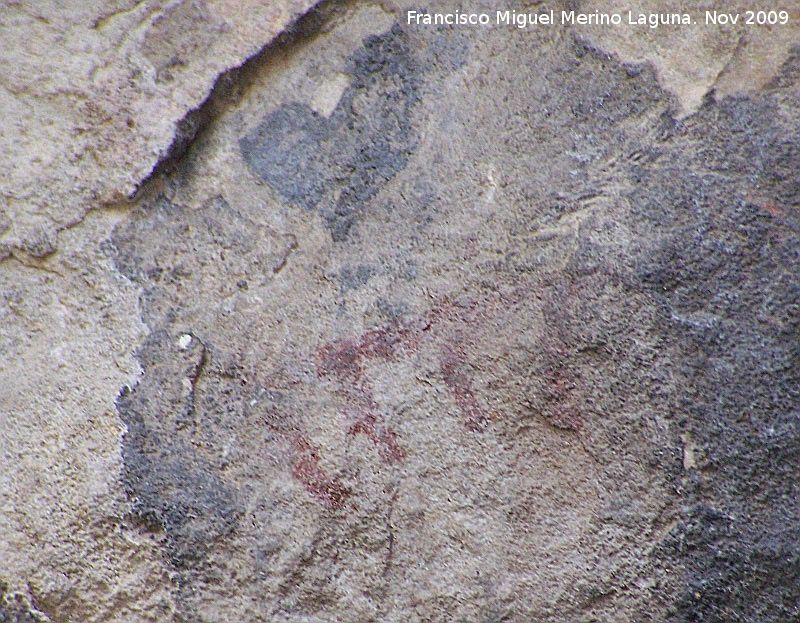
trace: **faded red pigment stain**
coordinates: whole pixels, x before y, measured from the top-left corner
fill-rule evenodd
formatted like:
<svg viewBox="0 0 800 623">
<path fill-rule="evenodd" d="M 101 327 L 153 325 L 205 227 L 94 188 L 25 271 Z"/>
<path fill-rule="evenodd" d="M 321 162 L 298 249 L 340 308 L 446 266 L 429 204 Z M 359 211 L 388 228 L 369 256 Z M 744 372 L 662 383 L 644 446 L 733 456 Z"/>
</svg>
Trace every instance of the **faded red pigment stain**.
<svg viewBox="0 0 800 623">
<path fill-rule="evenodd" d="M 583 419 L 577 404 L 576 383 L 573 374 L 567 369 L 557 364 L 545 370 L 545 377 L 547 382 L 544 399 L 542 414 L 549 423 L 558 428 L 577 431 L 582 428 Z"/>
<path fill-rule="evenodd" d="M 327 506 L 336 509 L 341 507 L 345 502 L 349 494 L 343 485 L 330 478 L 320 464 L 318 450 L 307 441 L 303 436 L 298 434 L 294 438 L 292 445 L 292 473 L 295 478 L 304 485 L 308 493 Z"/>
<path fill-rule="evenodd" d="M 388 462 L 400 461 L 406 454 L 398 445 L 396 433 L 384 424 L 385 419 L 379 412 L 371 384 L 364 374 L 364 361 L 369 360 L 395 361 L 403 354 L 410 354 L 416 351 L 422 340 L 433 340 L 440 345 L 439 368 L 443 381 L 451 392 L 467 429 L 474 432 L 482 432 L 490 419 L 480 405 L 468 374 L 469 358 L 462 343 L 461 333 L 476 331 L 485 315 L 476 303 L 466 307 L 444 302 L 433 309 L 426 322 L 404 327 L 394 325 L 368 332 L 358 337 L 338 340 L 322 347 L 316 355 L 318 378 L 333 377 L 339 382 L 341 392 L 350 404 L 369 412 L 351 430 L 353 434 L 365 434 L 379 447 L 382 458 Z"/>
<path fill-rule="evenodd" d="M 545 362 L 544 377 L 545 384 L 543 400 L 540 406 L 542 415 L 554 427 L 578 432 L 583 427 L 583 416 L 579 407 L 581 397 L 578 388 L 578 381 L 569 366 L 572 351 L 568 346 L 570 333 L 569 328 L 570 321 L 569 302 L 575 298 L 574 282 L 565 282 L 554 288 L 545 298 L 546 303 L 544 308 L 547 313 L 550 331 L 542 338 Z"/>
<path fill-rule="evenodd" d="M 429 323 L 425 330 L 435 335 L 440 343 L 439 366 L 443 381 L 451 392 L 462 417 L 465 427 L 472 432 L 483 432 L 489 421 L 488 415 L 481 407 L 474 391 L 469 373 L 470 361 L 469 350 L 463 336 L 480 332 L 480 326 L 488 323 L 494 307 L 491 303 L 480 304 L 473 302 L 458 304 L 444 302 L 432 310 Z"/>
<path fill-rule="evenodd" d="M 370 413 L 359 420 L 348 429 L 348 434 L 354 436 L 362 434 L 372 441 L 377 448 L 382 460 L 387 463 L 399 463 L 406 458 L 406 452 L 398 443 L 398 437 L 391 427 L 384 426 L 381 418 L 372 413 Z"/>
<path fill-rule="evenodd" d="M 374 444 L 382 461 L 388 464 L 401 463 L 407 455 L 398 435 L 386 422 L 365 369 L 368 361 L 396 361 L 417 351 L 423 342 L 432 342 L 438 351 L 438 365 L 442 380 L 451 393 L 467 430 L 474 432 L 484 432 L 492 419 L 481 406 L 472 382 L 472 364 L 480 350 L 474 337 L 486 334 L 486 328 L 498 324 L 511 308 L 535 295 L 529 288 L 523 288 L 497 300 L 457 304 L 445 301 L 434 307 L 425 319 L 403 326 L 397 323 L 356 336 L 333 341 L 319 348 L 314 357 L 317 379 L 333 381 L 335 390 L 345 401 L 344 413 L 350 423 L 345 431 L 351 436 L 363 435 Z M 569 312 L 564 309 L 564 293 L 554 293 L 545 297 L 545 311 L 549 318 L 551 332 L 542 338 L 542 372 L 543 390 L 531 406 L 554 427 L 575 431 L 582 429 L 581 399 L 577 380 L 569 366 L 570 350 L 567 346 Z M 292 474 L 316 500 L 334 509 L 344 506 L 350 491 L 325 472 L 320 463 L 320 453 L 294 425 L 290 425 L 275 411 L 266 416 L 265 422 L 284 443 L 288 443 Z M 571 294 L 569 284 L 565 298 Z"/>
<path fill-rule="evenodd" d="M 364 375 L 364 361 L 371 359 L 390 361 L 396 360 L 402 352 L 412 352 L 417 344 L 409 329 L 394 325 L 384 328 L 370 331 L 356 338 L 350 338 L 336 341 L 323 346 L 316 355 L 318 378 L 332 377 L 338 382 L 340 391 L 357 414 L 356 421 L 347 431 L 351 435 L 364 434 L 375 444 L 382 460 L 388 463 L 401 462 L 407 454 L 398 443 L 398 434 L 385 424 L 385 420 L 374 397 L 372 385 Z"/>
<path fill-rule="evenodd" d="M 470 378 L 464 371 L 466 364 L 466 357 L 461 349 L 446 345 L 443 349 L 439 360 L 440 368 L 444 382 L 453 393 L 456 404 L 460 410 L 466 427 L 473 432 L 483 431 L 488 421 L 487 415 L 481 408 L 473 391 Z"/>
<path fill-rule="evenodd" d="M 363 376 L 363 368 L 362 361 L 366 359 L 374 359 L 395 360 L 404 347 L 411 345 L 410 332 L 406 329 L 394 326 L 369 331 L 357 338 L 350 338 L 336 341 L 325 345 L 317 352 L 317 374 L 319 378 L 329 375 L 334 375 L 342 381 L 351 383 L 355 387 L 363 387 L 363 391 L 372 390 L 368 382 Z"/>
<path fill-rule="evenodd" d="M 272 406 L 262 413 L 262 424 L 274 435 L 273 439 L 285 447 L 288 461 L 292 476 L 301 483 L 309 494 L 320 502 L 329 507 L 336 509 L 344 505 L 349 493 L 346 487 L 327 474 L 320 463 L 320 450 L 313 445 L 301 431 L 297 424 L 291 416 L 282 413 Z"/>
<path fill-rule="evenodd" d="M 351 423 L 347 429 L 349 436 L 365 435 L 377 449 L 381 460 L 389 464 L 401 462 L 407 457 L 397 434 L 386 422 L 365 369 L 368 361 L 396 361 L 415 352 L 423 341 L 432 341 L 438 350 L 438 363 L 442 380 L 452 394 L 466 429 L 472 432 L 484 432 L 491 419 L 482 407 L 472 382 L 472 362 L 480 349 L 469 337 L 479 335 L 502 319 L 509 309 L 533 294 L 528 289 L 521 290 L 499 300 L 456 304 L 444 302 L 434 307 L 425 321 L 403 326 L 396 324 L 368 331 L 361 335 L 333 341 L 322 346 L 314 357 L 317 379 L 334 381 L 334 389 L 347 402 L 344 411 Z M 564 304 L 571 294 L 572 284 L 568 284 L 564 292 L 554 292 L 545 297 L 544 309 L 550 321 L 550 333 L 542 338 L 543 391 L 533 406 L 553 427 L 575 431 L 581 430 L 583 422 L 578 382 L 569 366 L 568 330 L 569 314 Z M 341 484 L 328 477 L 320 465 L 318 451 L 301 435 L 295 434 L 292 444 L 292 473 L 316 499 L 333 508 L 343 505 L 349 493 Z"/>
</svg>

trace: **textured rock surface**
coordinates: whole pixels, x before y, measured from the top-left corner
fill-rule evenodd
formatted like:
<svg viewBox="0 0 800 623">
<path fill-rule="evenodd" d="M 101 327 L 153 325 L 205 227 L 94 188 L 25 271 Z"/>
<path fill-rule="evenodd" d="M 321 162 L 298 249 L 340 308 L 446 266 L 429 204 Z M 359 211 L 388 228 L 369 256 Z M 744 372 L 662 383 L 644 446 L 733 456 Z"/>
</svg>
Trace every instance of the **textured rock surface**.
<svg viewBox="0 0 800 623">
<path fill-rule="evenodd" d="M 586 12 L 618 10 L 628 22 L 627 11 L 632 11 L 636 19 L 640 13 L 647 16 L 690 12 L 700 25 L 705 24 L 706 12 L 738 16 L 735 24 L 729 21 L 714 28 L 682 28 L 660 27 L 643 36 L 639 28 L 603 28 L 592 25 L 580 27 L 581 34 L 606 52 L 615 54 L 627 62 L 645 62 L 653 64 L 661 85 L 678 97 L 677 117 L 696 112 L 708 94 L 720 99 L 727 96 L 749 94 L 759 91 L 769 83 L 788 59 L 794 46 L 800 45 L 800 30 L 797 26 L 800 10 L 795 2 L 780 6 L 757 6 L 740 1 L 685 3 L 670 0 L 661 2 L 645 1 L 626 7 L 597 0 L 581 4 L 580 10 Z M 747 25 L 748 11 L 753 12 L 752 20 L 757 22 L 757 10 L 786 10 L 791 16 L 790 23 L 759 26 Z"/>
<path fill-rule="evenodd" d="M 277 2 L 214 0 L 131 0 L 58 2 L 51 0 L 32 2 L 5 0 L 0 4 L 0 29 L 3 33 L 3 48 L 0 57 L 0 106 L 4 112 L 0 139 L 0 259 L 17 248 L 39 258 L 56 249 L 58 231 L 81 220 L 89 209 L 124 203 L 173 145 L 193 136 L 197 119 L 178 124 L 205 100 L 219 75 L 257 53 L 311 4 L 308 0 L 284 0 Z"/>
<path fill-rule="evenodd" d="M 293 27 L 295 33 L 248 65 L 203 108 L 211 123 L 172 169 L 147 183 L 133 209 L 99 210 L 61 234 L 58 251 L 42 257 L 20 251 L 0 266 L 0 418 L 2 505 L 0 618 L 23 621 L 328 621 L 789 621 L 800 616 L 800 436 L 800 290 L 799 57 L 787 48 L 798 29 L 777 31 L 774 40 L 750 32 L 757 58 L 776 58 L 776 74 L 755 79 L 730 48 L 730 32 L 710 33 L 695 63 L 647 45 L 649 33 L 623 37 L 586 29 L 439 29 L 404 26 L 398 6 L 328 4 Z M 219 57 L 198 39 L 166 34 L 156 19 L 141 48 L 163 73 L 184 68 L 170 60 L 178 49 Z M 715 63 L 724 57 L 731 80 L 712 97 L 701 97 L 724 81 Z M 210 5 L 174 6 L 188 20 Z"/>
</svg>

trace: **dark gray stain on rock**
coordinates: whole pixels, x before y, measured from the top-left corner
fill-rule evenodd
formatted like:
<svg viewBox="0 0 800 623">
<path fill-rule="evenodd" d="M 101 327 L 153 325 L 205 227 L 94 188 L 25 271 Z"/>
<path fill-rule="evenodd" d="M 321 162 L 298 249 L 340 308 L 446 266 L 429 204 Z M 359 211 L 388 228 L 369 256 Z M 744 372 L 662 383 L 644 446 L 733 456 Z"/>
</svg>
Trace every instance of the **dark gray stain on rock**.
<svg viewBox="0 0 800 623">
<path fill-rule="evenodd" d="M 339 274 L 339 279 L 340 289 L 344 292 L 353 289 L 357 289 L 365 284 L 376 274 L 377 270 L 370 266 L 361 264 L 356 266 L 346 266 L 342 268 Z"/>
<path fill-rule="evenodd" d="M 240 140 L 242 155 L 254 174 L 271 186 L 283 200 L 320 212 L 335 241 L 343 241 L 365 204 L 374 197 L 383 185 L 405 167 L 418 142 L 418 132 L 414 112 L 423 94 L 425 74 L 446 72 L 464 62 L 464 52 L 451 33 L 436 31 L 424 55 L 413 49 L 414 43 L 403 28 L 396 26 L 384 35 L 369 37 L 350 60 L 349 73 L 351 80 L 336 108 L 328 119 L 320 115 L 305 104 L 295 102 L 281 105 L 250 134 Z"/>
<path fill-rule="evenodd" d="M 628 457 L 637 453 L 628 440 L 639 432 L 612 414 L 626 402 L 647 397 L 652 411 L 670 422 L 676 433 L 663 457 L 653 456 L 651 464 L 666 472 L 679 496 L 677 523 L 647 564 L 661 600 L 666 594 L 664 584 L 678 579 L 677 599 L 654 615 L 677 621 L 791 621 L 800 618 L 800 363 L 800 131 L 800 110 L 796 97 L 800 56 L 790 58 L 781 76 L 763 94 L 707 102 L 697 114 L 680 123 L 668 112 L 648 122 L 647 134 L 637 133 L 629 120 L 658 106 L 646 72 L 622 65 L 587 48 L 552 73 L 561 75 L 560 87 L 537 98 L 536 105 L 546 107 L 546 117 L 534 110 L 529 122 L 546 137 L 534 147 L 530 133 L 520 132 L 505 143 L 512 157 L 504 171 L 505 193 L 531 215 L 520 221 L 518 234 L 557 223 L 563 215 L 584 209 L 608 187 L 627 189 L 614 217 L 598 209 L 580 227 L 576 248 L 564 270 L 552 273 L 553 295 L 539 287 L 536 296 L 549 297 L 548 324 L 553 328 L 538 356 L 521 360 L 520 375 L 531 374 L 531 410 L 560 425 L 572 422 L 579 406 L 589 429 L 613 425 Z M 503 269 L 541 279 L 550 270 L 544 243 L 508 253 Z M 551 152 L 555 166 L 542 169 L 553 181 L 538 186 L 534 167 L 526 177 L 513 171 L 535 153 Z M 640 334 L 637 322 L 649 306 L 658 322 L 647 330 L 648 346 L 639 352 L 621 350 L 624 340 Z M 598 582 L 584 602 L 593 607 L 611 596 Z M 619 239 L 598 236 L 614 218 L 627 234 Z M 630 476 L 618 470 L 608 486 L 631 487 Z M 684 442 L 694 455 L 684 466 L 674 459 Z M 565 145 L 565 128 L 582 140 L 581 150 Z M 604 318 L 603 310 L 629 308 L 629 317 Z M 609 512 L 598 519 L 617 525 L 620 513 Z M 585 398 L 562 398 L 572 386 Z M 665 390 L 661 378 L 673 378 L 675 389 Z M 587 382 L 600 369 L 603 377 Z"/>
<path fill-rule="evenodd" d="M 216 302 L 230 296 L 250 282 L 260 285 L 267 283 L 281 270 L 297 243 L 293 236 L 276 234 L 232 207 L 222 197 L 215 197 L 196 210 L 172 203 L 159 196 L 136 214 L 128 226 L 117 228 L 111 247 L 117 267 L 127 277 L 144 287 L 142 302 L 145 322 L 152 328 L 162 328 L 182 317 L 187 317 L 208 306 L 205 299 L 213 287 Z"/>
<path fill-rule="evenodd" d="M 236 487 L 223 476 L 220 435 L 213 432 L 233 425 L 231 412 L 200 407 L 195 389 L 210 365 L 225 377 L 225 365 L 215 353 L 212 340 L 200 336 L 210 330 L 202 320 L 209 294 L 218 303 L 251 284 L 264 284 L 281 269 L 295 245 L 294 237 L 278 235 L 251 221 L 218 196 L 195 211 L 160 197 L 138 211 L 133 219 L 117 229 L 107 248 L 121 272 L 142 287 L 142 316 L 152 331 L 136 354 L 145 372 L 134 390 L 123 387 L 116 404 L 127 431 L 123 439 L 124 486 L 134 504 L 135 516 L 144 529 L 165 533 L 165 556 L 176 571 L 177 583 L 181 588 L 206 577 L 207 557 L 214 544 L 232 533 L 243 511 Z"/>
<path fill-rule="evenodd" d="M 123 443 L 124 479 L 126 491 L 133 501 L 136 515 L 146 529 L 165 532 L 167 539 L 167 554 L 169 562 L 181 573 L 179 581 L 188 581 L 190 574 L 202 564 L 208 550 L 217 540 L 231 533 L 241 512 L 234 490 L 218 475 L 218 469 L 191 447 L 189 436 L 180 432 L 189 425 L 194 413 L 191 385 L 198 374 L 204 355 L 204 348 L 195 337 L 186 351 L 175 349 L 175 338 L 162 329 L 151 334 L 137 354 L 146 372 L 134 391 L 124 388 L 117 400 L 117 408 L 127 428 Z"/>
<path fill-rule="evenodd" d="M 696 456 L 681 484 L 685 491 L 684 512 L 671 537 L 672 554 L 682 561 L 686 571 L 685 594 L 678 607 L 680 621 L 788 621 L 800 618 L 800 445 L 800 217 L 800 169 L 797 156 L 800 145 L 800 108 L 774 88 L 762 95 L 709 102 L 670 139 L 653 146 L 660 153 L 653 162 L 629 167 L 634 186 L 630 196 L 634 226 L 659 234 L 638 264 L 639 279 L 665 310 L 664 330 L 680 356 L 676 358 L 684 392 L 671 407 Z M 798 57 L 790 61 L 778 83 L 796 88 Z"/>
</svg>

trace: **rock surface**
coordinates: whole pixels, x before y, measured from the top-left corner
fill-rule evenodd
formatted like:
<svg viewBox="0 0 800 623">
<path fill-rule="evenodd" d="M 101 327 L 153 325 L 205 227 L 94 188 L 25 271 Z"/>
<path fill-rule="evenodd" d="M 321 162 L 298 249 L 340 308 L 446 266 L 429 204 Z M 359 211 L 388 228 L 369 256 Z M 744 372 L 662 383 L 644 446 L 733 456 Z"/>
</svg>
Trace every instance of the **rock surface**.
<svg viewBox="0 0 800 623">
<path fill-rule="evenodd" d="M 62 205 L 20 195 L 14 218 L 66 230 L 40 253 L 16 221 L 0 269 L 0 487 L 0 621 L 790 621 L 800 616 L 800 334 L 800 57 L 790 49 L 799 29 L 702 31 L 701 53 L 688 61 L 675 31 L 423 27 L 405 24 L 401 5 L 324 4 L 293 25 L 290 33 L 230 76 L 193 118 L 206 129 L 182 145 L 172 139 L 175 122 L 204 98 L 215 76 L 269 41 L 301 5 L 280 4 L 280 17 L 255 21 L 237 3 L 184 3 L 155 8 L 144 2 L 109 14 L 94 29 L 133 33 L 119 19 L 142 25 L 135 52 L 146 57 L 155 96 L 175 98 L 156 119 L 137 117 L 119 157 L 75 170 L 111 192 L 129 193 L 173 144 L 171 167 L 145 182 L 131 206 L 110 206 L 102 193 L 79 201 L 66 189 L 67 169 L 56 158 L 33 174 L 16 151 L 5 156 L 24 176 L 52 175 L 62 181 L 43 185 Z M 25 89 L 39 122 L 55 99 Z M 105 80 L 129 80 L 101 50 Z M 8 188 L 26 188 L 11 175 Z"/>
<path fill-rule="evenodd" d="M 198 119 L 186 115 L 205 101 L 219 75 L 256 54 L 312 3 L 308 0 L 283 0 L 275 2 L 216 0 L 190 0 L 36 1 L 4 0 L 0 5 L 0 29 L 3 33 L 3 49 L 0 55 L 0 105 L 4 114 L 0 145 L 0 259 L 19 249 L 40 258 L 56 250 L 58 232 L 79 222 L 89 210 L 126 203 L 160 160 L 170 155 L 170 149 L 192 139 Z"/>
<path fill-rule="evenodd" d="M 774 77 L 789 58 L 793 47 L 800 45 L 800 30 L 797 26 L 798 10 L 797 4 L 778 7 L 756 7 L 750 3 L 733 0 L 726 2 L 702 2 L 691 5 L 673 0 L 655 2 L 646 0 L 625 8 L 600 0 L 581 3 L 580 10 L 586 13 L 620 11 L 624 24 L 640 17 L 682 15 L 688 11 L 701 27 L 684 28 L 667 27 L 605 28 L 589 25 L 580 27 L 579 32 L 595 45 L 627 62 L 646 62 L 653 66 L 662 86 L 678 97 L 677 117 L 697 112 L 708 94 L 719 100 L 729 96 L 752 94 L 764 88 Z M 791 21 L 783 27 L 779 24 L 758 26 L 759 20 L 768 21 L 768 11 L 785 10 L 791 15 Z M 717 19 L 715 27 L 702 27 L 710 19 Z M 760 9 L 767 9 L 762 18 L 759 14 Z M 651 31 L 643 36 L 642 28 Z M 727 15 L 737 19 L 733 23 Z"/>
</svg>

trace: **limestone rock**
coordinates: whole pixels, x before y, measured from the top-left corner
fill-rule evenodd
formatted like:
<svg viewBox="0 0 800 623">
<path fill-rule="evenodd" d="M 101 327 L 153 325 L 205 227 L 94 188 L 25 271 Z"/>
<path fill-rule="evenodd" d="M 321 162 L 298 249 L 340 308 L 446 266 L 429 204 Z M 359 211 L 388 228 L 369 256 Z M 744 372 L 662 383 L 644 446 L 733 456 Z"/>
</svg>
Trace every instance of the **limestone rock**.
<svg viewBox="0 0 800 623">
<path fill-rule="evenodd" d="M 789 57 L 793 47 L 800 45 L 800 30 L 797 26 L 800 10 L 795 2 L 782 6 L 755 6 L 746 2 L 732 1 L 689 4 L 672 0 L 664 2 L 642 1 L 623 10 L 617 5 L 599 0 L 582 3 L 580 10 L 585 13 L 619 11 L 624 24 L 639 20 L 642 15 L 648 20 L 648 26 L 606 28 L 588 25 L 579 28 L 582 35 L 605 52 L 615 54 L 627 62 L 647 62 L 652 64 L 663 87 L 677 95 L 680 105 L 679 116 L 696 112 L 708 95 L 723 99 L 728 96 L 751 94 L 765 87 L 774 77 Z M 676 15 L 688 14 L 695 23 L 686 29 L 654 24 L 672 19 Z M 789 16 L 785 24 L 778 20 L 778 10 L 784 10 Z M 651 30 L 644 36 L 642 30 Z"/>
<path fill-rule="evenodd" d="M 0 106 L 4 112 L 0 150 L 0 258 L 19 248 L 39 258 L 55 251 L 58 231 L 81 220 L 88 210 L 125 202 L 176 142 L 193 137 L 192 123 L 179 124 L 206 99 L 219 76 L 257 53 L 312 3 L 308 0 L 286 0 L 279 2 L 212 0 L 133 0 L 56 2 L 49 0 L 32 3 L 10 0 L 0 4 L 0 28 L 4 34 L 0 60 Z"/>
<path fill-rule="evenodd" d="M 702 30 L 705 43 L 694 62 L 672 53 L 675 31 L 627 33 L 574 28 L 435 28 L 407 24 L 402 5 L 335 2 L 318 7 L 204 104 L 205 130 L 143 187 L 131 206 L 97 210 L 61 234 L 56 253 L 18 252 L 0 265 L 0 483 L 6 495 L 0 514 L 0 618 L 36 621 L 790 621 L 799 616 L 800 405 L 800 173 L 800 57 L 788 47 L 797 31 L 785 31 L 770 44 L 751 31 L 758 58 L 781 59 L 758 81 L 730 50 L 731 32 Z M 166 84 L 185 68 L 171 59 L 183 50 L 217 59 L 219 52 L 184 32 L 217 4 L 167 6 L 139 45 Z"/>
</svg>

